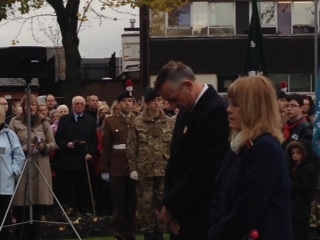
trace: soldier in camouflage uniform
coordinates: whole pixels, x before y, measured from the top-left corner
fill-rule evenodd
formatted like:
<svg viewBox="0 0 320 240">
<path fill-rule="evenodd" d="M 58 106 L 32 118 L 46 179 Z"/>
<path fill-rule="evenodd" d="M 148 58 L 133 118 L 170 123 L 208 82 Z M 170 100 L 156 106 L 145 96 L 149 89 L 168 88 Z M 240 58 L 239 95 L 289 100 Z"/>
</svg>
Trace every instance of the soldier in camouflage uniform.
<svg viewBox="0 0 320 240">
<path fill-rule="evenodd" d="M 140 216 L 140 223 L 145 240 L 163 240 L 164 226 L 159 223 L 156 213 L 161 211 L 163 194 L 165 170 L 169 156 L 169 150 L 173 127 L 173 121 L 170 117 L 166 116 L 160 106 L 162 100 L 152 88 L 145 94 L 145 100 L 146 106 L 142 114 L 135 119 L 132 126 L 129 130 L 128 135 L 128 141 L 127 148 L 130 173 L 130 177 L 137 181 L 138 208 Z"/>
</svg>

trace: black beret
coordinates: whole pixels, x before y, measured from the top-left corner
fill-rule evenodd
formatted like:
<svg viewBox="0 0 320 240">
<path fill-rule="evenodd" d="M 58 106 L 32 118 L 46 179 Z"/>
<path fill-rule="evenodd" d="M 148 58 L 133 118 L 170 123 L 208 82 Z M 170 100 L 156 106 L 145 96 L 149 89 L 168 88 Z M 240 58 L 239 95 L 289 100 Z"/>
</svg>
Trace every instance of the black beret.
<svg viewBox="0 0 320 240">
<path fill-rule="evenodd" d="M 144 99 L 145 102 L 148 103 L 153 100 L 157 97 L 159 96 L 156 91 L 152 88 L 150 88 L 146 93 Z"/>
<path fill-rule="evenodd" d="M 277 93 L 277 97 L 278 99 L 285 98 L 287 97 L 284 91 L 278 91 Z"/>
<path fill-rule="evenodd" d="M 128 91 L 124 91 L 122 92 L 117 96 L 116 100 L 119 102 L 125 98 L 132 98 L 132 93 Z"/>
</svg>

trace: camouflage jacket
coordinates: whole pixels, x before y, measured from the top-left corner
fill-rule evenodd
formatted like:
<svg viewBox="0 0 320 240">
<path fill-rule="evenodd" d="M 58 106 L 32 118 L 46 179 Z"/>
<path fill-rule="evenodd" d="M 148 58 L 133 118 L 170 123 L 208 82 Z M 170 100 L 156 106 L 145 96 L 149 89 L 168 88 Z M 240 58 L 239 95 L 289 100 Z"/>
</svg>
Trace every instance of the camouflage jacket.
<svg viewBox="0 0 320 240">
<path fill-rule="evenodd" d="M 167 163 L 169 159 L 170 146 L 173 128 L 174 126 L 174 120 L 167 116 L 162 111 L 158 118 L 154 119 L 149 116 L 146 109 L 141 116 L 136 117 L 128 133 L 127 151 L 130 171 L 137 171 L 140 177 L 145 177 L 164 176 Z"/>
</svg>

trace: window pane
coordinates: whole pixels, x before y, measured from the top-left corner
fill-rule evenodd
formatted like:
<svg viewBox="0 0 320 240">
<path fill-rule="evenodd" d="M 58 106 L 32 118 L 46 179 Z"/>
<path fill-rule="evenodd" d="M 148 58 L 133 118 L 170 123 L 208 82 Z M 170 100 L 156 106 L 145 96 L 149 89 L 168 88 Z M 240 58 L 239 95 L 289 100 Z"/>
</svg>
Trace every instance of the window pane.
<svg viewBox="0 0 320 240">
<path fill-rule="evenodd" d="M 280 88 L 280 83 L 283 81 L 288 82 L 288 78 L 289 78 L 288 74 L 269 74 L 268 76 L 269 78 L 274 84 L 275 89 L 279 90 Z"/>
<path fill-rule="evenodd" d="M 278 13 L 277 11 L 278 17 L 278 33 L 281 34 L 291 34 L 291 3 L 279 3 L 278 6 Z"/>
<path fill-rule="evenodd" d="M 260 2 L 259 4 L 260 12 L 261 26 L 264 27 L 264 26 L 268 27 L 272 26 L 276 26 L 276 20 L 275 16 L 276 10 L 276 2 Z"/>
<path fill-rule="evenodd" d="M 209 6 L 209 12 L 210 16 L 209 19 L 210 26 L 220 26 L 227 25 L 234 26 L 234 18 L 235 14 L 234 9 L 234 3 L 230 2 L 231 3 L 223 2 L 225 3 L 220 2 L 218 3 L 210 3 Z"/>
<path fill-rule="evenodd" d="M 169 13 L 168 14 L 168 26 L 171 27 L 190 27 L 190 4 L 188 4 L 178 9 L 174 10 Z"/>
<path fill-rule="evenodd" d="M 290 92 L 309 92 L 311 88 L 310 85 L 310 74 L 290 74 Z"/>
<path fill-rule="evenodd" d="M 235 16 L 235 4 L 231 2 L 219 2 L 217 3 L 209 3 L 209 26 L 210 24 L 209 34 L 234 34 Z"/>
<path fill-rule="evenodd" d="M 292 22 L 293 25 L 314 25 L 314 3 L 312 2 L 293 2 Z"/>
<path fill-rule="evenodd" d="M 197 35 L 202 34 L 200 35 L 205 35 L 207 34 L 208 20 L 208 2 L 193 2 L 192 5 L 192 20 L 193 34 Z"/>
</svg>

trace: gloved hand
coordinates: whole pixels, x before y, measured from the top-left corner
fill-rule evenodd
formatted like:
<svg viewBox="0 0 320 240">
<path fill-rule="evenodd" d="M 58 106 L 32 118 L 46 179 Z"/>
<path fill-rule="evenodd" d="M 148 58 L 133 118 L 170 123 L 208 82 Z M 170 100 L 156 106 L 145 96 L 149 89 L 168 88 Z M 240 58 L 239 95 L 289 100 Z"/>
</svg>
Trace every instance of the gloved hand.
<svg viewBox="0 0 320 240">
<path fill-rule="evenodd" d="M 138 175 L 137 171 L 133 171 L 131 172 L 130 173 L 130 178 L 134 180 L 138 181 Z"/>
<path fill-rule="evenodd" d="M 102 173 L 101 176 L 102 179 L 108 182 L 110 181 L 110 177 L 109 173 Z"/>
</svg>

